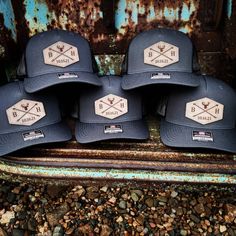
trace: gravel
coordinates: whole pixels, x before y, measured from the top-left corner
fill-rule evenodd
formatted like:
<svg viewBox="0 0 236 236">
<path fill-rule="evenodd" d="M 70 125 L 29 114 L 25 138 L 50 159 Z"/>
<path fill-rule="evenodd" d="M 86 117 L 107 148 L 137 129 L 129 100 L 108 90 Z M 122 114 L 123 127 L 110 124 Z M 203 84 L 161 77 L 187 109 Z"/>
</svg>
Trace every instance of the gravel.
<svg viewBox="0 0 236 236">
<path fill-rule="evenodd" d="M 195 185 L 151 184 L 144 187 L 130 186 L 122 187 L 100 186 L 71 186 L 39 185 L 33 185 L 26 183 L 12 183 L 5 181 L 1 181 L 0 188 L 0 236 L 55 236 L 78 235 L 100 236 L 121 235 L 127 236 L 130 235 L 169 236 L 180 235 L 215 235 L 236 236 L 236 210 L 235 187 Z"/>
</svg>

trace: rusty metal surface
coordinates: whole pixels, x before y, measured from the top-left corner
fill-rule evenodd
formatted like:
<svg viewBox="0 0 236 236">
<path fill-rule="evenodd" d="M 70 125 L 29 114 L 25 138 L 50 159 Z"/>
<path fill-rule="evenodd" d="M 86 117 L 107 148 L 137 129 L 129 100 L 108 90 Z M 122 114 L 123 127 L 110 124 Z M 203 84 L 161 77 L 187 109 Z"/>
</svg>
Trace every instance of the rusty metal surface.
<svg viewBox="0 0 236 236">
<path fill-rule="evenodd" d="M 3 60 L 8 80 L 16 78 L 16 69 L 22 53 L 30 36 L 42 31 L 54 28 L 61 28 L 78 32 L 83 36 L 88 39 L 92 47 L 93 51 L 97 56 L 97 61 L 100 69 L 99 73 L 102 75 L 107 74 L 120 74 L 121 60 L 116 60 L 115 56 L 120 55 L 121 59 L 126 51 L 130 41 L 136 34 L 144 30 L 160 27 L 167 27 L 182 31 L 188 34 L 192 39 L 199 53 L 209 52 L 222 53 L 226 65 L 236 63 L 231 59 L 235 57 L 235 46 L 232 39 L 235 35 L 235 1 L 209 0 L 160 1 L 134 0 L 114 0 L 110 1 L 104 0 L 89 1 L 57 0 L 53 1 L 45 0 L 28 0 L 20 1 L 6 0 L 0 2 L 0 60 Z M 215 64 L 201 59 L 201 68 L 204 68 L 202 72 L 219 77 L 232 84 L 235 80 L 233 68 L 219 67 L 217 59 Z M 228 70 L 225 76 L 225 70 Z M 227 12 L 223 12 L 226 8 Z M 223 26 L 225 30 L 221 30 Z M 223 46 L 221 42 L 225 42 Z M 106 55 L 112 54 L 110 57 Z"/>
<path fill-rule="evenodd" d="M 130 40 L 141 31 L 159 27 L 167 27 L 182 31 L 191 37 L 197 50 L 202 73 L 215 76 L 228 82 L 236 87 L 236 49 L 235 45 L 236 31 L 236 2 L 231 0 L 226 1 L 220 0 L 193 0 L 175 1 L 169 0 L 165 1 L 129 0 L 97 0 L 93 1 L 53 0 L 25 0 L 21 1 L 5 0 L 0 1 L 0 60 L 5 71 L 1 72 L 0 84 L 3 83 L 2 73 L 6 75 L 9 80 L 15 77 L 15 70 L 29 37 L 39 32 L 54 28 L 61 28 L 78 32 L 83 36 L 88 39 L 95 54 L 100 74 L 120 74 L 122 62 Z M 33 176 L 38 181 L 53 178 L 68 183 L 72 181 L 79 182 L 105 182 L 109 180 L 113 182 L 167 181 L 206 183 L 236 183 L 236 155 L 216 152 L 172 149 L 166 147 L 161 143 L 155 122 L 151 121 L 151 138 L 146 142 L 103 142 L 99 144 L 87 145 L 81 145 L 73 141 L 63 144 L 45 145 L 41 147 L 30 148 L 0 159 L 0 177 L 13 180 L 22 178 L 31 180 Z"/>
<path fill-rule="evenodd" d="M 236 184 L 236 155 L 216 152 L 212 152 L 208 150 L 199 152 L 199 150 L 183 150 L 167 148 L 161 143 L 156 120 L 150 117 L 149 122 L 151 136 L 149 140 L 145 142 L 125 142 L 121 141 L 113 142 L 103 142 L 95 144 L 85 145 L 78 144 L 75 140 L 64 144 L 46 145 L 26 149 L 5 157 L 0 158 L 0 169 L 2 177 L 10 174 L 27 177 L 35 178 L 39 180 L 44 179 L 51 179 L 57 180 L 64 179 L 65 182 L 70 183 L 71 179 L 80 183 L 91 179 L 94 181 L 103 181 L 108 179 L 111 181 L 132 181 L 136 182 L 145 181 L 189 182 L 202 183 L 213 183 Z"/>
</svg>

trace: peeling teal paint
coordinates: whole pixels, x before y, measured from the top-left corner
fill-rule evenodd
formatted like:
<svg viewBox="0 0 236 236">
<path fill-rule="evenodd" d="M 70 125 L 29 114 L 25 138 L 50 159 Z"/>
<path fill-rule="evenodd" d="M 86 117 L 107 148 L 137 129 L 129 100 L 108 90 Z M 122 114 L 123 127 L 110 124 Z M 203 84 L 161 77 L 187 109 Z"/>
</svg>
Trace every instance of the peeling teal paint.
<svg viewBox="0 0 236 236">
<path fill-rule="evenodd" d="M 164 17 L 170 21 L 170 22 L 174 22 L 173 21 L 178 19 L 178 14 L 179 8 L 173 9 L 174 8 L 169 8 L 165 7 L 164 10 Z"/>
<path fill-rule="evenodd" d="M 230 19 L 232 15 L 232 9 L 233 7 L 232 0 L 227 0 L 227 15 L 228 19 Z"/>
<path fill-rule="evenodd" d="M 197 5 L 199 4 L 193 1 L 190 1 L 190 5 L 189 5 L 185 3 L 182 4 L 181 14 L 179 16 L 179 12 L 180 8 L 179 7 L 173 8 L 165 6 L 164 9 L 159 9 L 155 8 L 153 4 L 151 2 L 147 9 L 144 8 L 148 6 L 142 5 L 140 7 L 140 3 L 138 0 L 134 1 L 128 1 L 124 0 L 120 0 L 118 4 L 118 7 L 115 14 L 115 25 L 119 32 L 120 33 L 124 34 L 125 33 L 124 28 L 130 23 L 129 21 L 131 20 L 133 24 L 137 25 L 138 23 L 139 25 L 138 18 L 138 14 L 144 14 L 145 12 L 149 12 L 146 16 L 147 22 L 150 22 L 154 20 L 160 20 L 160 21 L 164 19 L 172 23 L 176 21 L 181 21 L 185 23 L 186 24 L 190 24 L 190 19 L 192 15 L 197 9 Z M 191 27 L 185 27 L 183 32 L 189 32 L 190 28 Z"/>
<path fill-rule="evenodd" d="M 117 10 L 115 14 L 115 24 L 116 28 L 121 32 L 119 33 L 123 33 L 122 31 L 122 27 L 123 25 L 127 25 L 127 17 L 125 12 L 126 6 L 126 1 L 124 0 L 120 0 L 118 4 L 118 6 Z"/>
<path fill-rule="evenodd" d="M 3 14 L 4 22 L 5 27 L 10 30 L 12 34 L 12 37 L 16 42 L 17 38 L 16 33 L 15 18 L 14 13 L 11 2 L 10 0 L 0 0 L 0 13 L 2 13 Z"/>
<path fill-rule="evenodd" d="M 42 32 L 41 31 L 47 30 L 47 26 L 51 21 L 52 19 L 56 19 L 55 14 L 54 12 L 50 12 L 48 8 L 46 3 L 43 1 L 30 0 L 26 0 L 24 1 L 26 8 L 26 12 L 25 17 L 26 19 L 29 23 L 29 27 L 31 30 L 32 33 L 35 30 Z M 34 20 L 37 19 L 37 21 Z"/>
<path fill-rule="evenodd" d="M 190 18 L 194 11 L 196 11 L 196 9 L 195 5 L 191 2 L 190 4 L 190 8 L 189 5 L 188 7 L 186 3 L 183 4 L 183 6 L 181 14 L 181 20 L 185 21 L 189 21 Z"/>
</svg>

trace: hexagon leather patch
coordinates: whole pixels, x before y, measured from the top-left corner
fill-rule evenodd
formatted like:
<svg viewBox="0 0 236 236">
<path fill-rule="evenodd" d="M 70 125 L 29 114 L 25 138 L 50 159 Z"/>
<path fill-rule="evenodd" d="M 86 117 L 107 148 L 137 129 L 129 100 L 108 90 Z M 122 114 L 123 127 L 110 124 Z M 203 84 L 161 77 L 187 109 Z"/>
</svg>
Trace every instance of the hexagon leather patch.
<svg viewBox="0 0 236 236">
<path fill-rule="evenodd" d="M 128 112 L 128 103 L 127 99 L 111 94 L 108 95 L 103 97 L 95 101 L 95 114 L 110 119 L 114 119 Z"/>
<path fill-rule="evenodd" d="M 36 101 L 29 100 L 23 99 L 17 103 L 6 110 L 7 117 L 9 122 L 9 124 L 20 125 L 26 126 L 30 126 L 32 125 L 41 119 L 46 115 L 43 103 Z"/>
<path fill-rule="evenodd" d="M 61 41 L 59 41 L 51 45 L 43 50 L 44 63 L 50 65 L 61 67 L 65 67 L 75 63 L 79 61 L 79 55 L 77 47 L 74 46 Z"/>
<path fill-rule="evenodd" d="M 186 106 L 185 116 L 190 119 L 195 121 L 196 122 L 204 125 L 207 124 L 215 122 L 223 119 L 224 107 L 224 105 L 206 97 L 201 99 L 187 103 Z"/>
<path fill-rule="evenodd" d="M 163 41 L 161 41 L 157 43 L 152 45 L 144 50 L 144 63 L 147 64 L 159 67 L 164 67 L 170 65 L 179 61 L 179 48 L 171 44 L 167 43 Z"/>
</svg>

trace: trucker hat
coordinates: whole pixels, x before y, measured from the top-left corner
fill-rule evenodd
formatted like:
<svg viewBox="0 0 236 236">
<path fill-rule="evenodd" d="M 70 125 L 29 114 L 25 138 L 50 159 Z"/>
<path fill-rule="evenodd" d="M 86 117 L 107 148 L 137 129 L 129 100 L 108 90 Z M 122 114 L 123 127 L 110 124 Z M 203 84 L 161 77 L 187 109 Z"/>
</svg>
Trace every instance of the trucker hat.
<svg viewBox="0 0 236 236">
<path fill-rule="evenodd" d="M 131 41 L 124 61 L 123 70 L 122 88 L 126 90 L 153 84 L 170 84 L 194 87 L 199 86 L 199 81 L 198 76 L 193 73 L 193 45 L 190 39 L 186 34 L 176 30 L 166 29 L 155 29 L 140 33 Z"/>
<path fill-rule="evenodd" d="M 200 86 L 196 88 L 181 88 L 172 92 L 169 96 L 166 111 L 165 118 L 162 118 L 160 126 L 160 136 L 163 143 L 167 146 L 189 148 L 208 148 L 236 153 L 236 93 L 229 85 L 224 82 L 209 76 L 200 76 Z"/>
<path fill-rule="evenodd" d="M 72 138 L 70 129 L 61 119 L 59 108 L 56 98 L 50 94 L 42 93 L 29 94 L 25 92 L 22 81 L 8 83 L 0 87 L 0 156 L 2 156 L 17 150 L 30 146 L 43 143 L 48 143 L 66 141 Z"/>
<path fill-rule="evenodd" d="M 142 105 L 141 96 L 137 93 L 133 91 L 124 91 L 121 87 L 121 78 L 118 76 L 105 76 L 101 77 L 102 87 L 91 87 L 85 91 L 82 91 L 80 95 L 79 108 L 79 119 L 76 124 L 75 135 L 78 142 L 83 143 L 87 143 L 104 140 L 113 139 L 135 139 L 140 140 L 149 138 L 149 133 L 147 125 L 142 116 Z"/>
<path fill-rule="evenodd" d="M 25 66 L 24 68 L 24 63 L 20 63 L 18 71 L 22 75 L 25 68 L 26 77 L 24 81 L 25 90 L 30 93 L 35 92 L 54 85 L 59 84 L 72 82 L 89 84 L 98 86 L 101 85 L 99 78 L 95 73 L 96 69 L 95 59 L 92 56 L 90 47 L 88 41 L 80 35 L 76 33 L 63 30 L 55 29 L 56 30 L 47 31 L 37 34 L 30 39 L 26 47 L 24 58 L 25 62 Z"/>
</svg>

